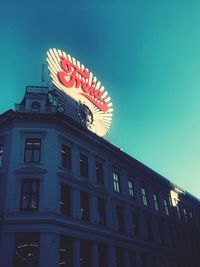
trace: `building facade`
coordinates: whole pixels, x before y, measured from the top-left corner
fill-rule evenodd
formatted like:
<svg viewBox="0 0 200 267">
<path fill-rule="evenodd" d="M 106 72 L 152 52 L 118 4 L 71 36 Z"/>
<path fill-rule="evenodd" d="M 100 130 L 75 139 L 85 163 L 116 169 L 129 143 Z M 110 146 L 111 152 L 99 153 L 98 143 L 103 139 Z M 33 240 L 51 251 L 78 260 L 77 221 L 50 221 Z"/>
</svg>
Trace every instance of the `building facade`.
<svg viewBox="0 0 200 267">
<path fill-rule="evenodd" d="M 9 110 L 0 116 L 0 235 L 0 267 L 133 267 L 200 267 L 200 201 L 195 198 L 143 164 L 125 153 L 104 139 L 94 134 L 59 110 L 49 100 L 48 88 L 40 87 L 28 87 L 21 104 L 15 106 L 15 111 Z"/>
</svg>

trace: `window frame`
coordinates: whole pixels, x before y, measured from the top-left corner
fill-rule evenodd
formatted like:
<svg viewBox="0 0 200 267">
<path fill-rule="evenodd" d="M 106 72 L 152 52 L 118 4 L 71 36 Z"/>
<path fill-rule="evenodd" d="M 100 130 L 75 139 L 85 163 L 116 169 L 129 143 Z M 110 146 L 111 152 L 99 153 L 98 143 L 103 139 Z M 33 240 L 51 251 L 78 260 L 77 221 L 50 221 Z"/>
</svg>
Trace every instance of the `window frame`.
<svg viewBox="0 0 200 267">
<path fill-rule="evenodd" d="M 146 207 L 148 206 L 148 201 L 146 188 L 143 186 L 141 188 L 142 200 L 143 206 L 147 206 Z"/>
<path fill-rule="evenodd" d="M 72 203 L 71 188 L 70 186 L 64 183 L 61 183 L 60 186 L 60 213 L 63 215 L 70 216 L 72 211 L 72 206 L 71 208 Z M 64 196 L 64 193 L 68 193 L 66 194 Z M 65 202 L 66 200 L 66 204 Z"/>
<path fill-rule="evenodd" d="M 40 179 L 22 179 L 21 184 L 20 202 L 20 211 L 37 211 L 39 207 L 39 203 L 40 187 Z M 29 199 L 28 204 L 26 208 L 23 207 L 23 197 L 25 196 L 29 196 Z M 37 203 L 35 208 L 31 208 L 31 200 L 33 196 L 36 196 L 36 203 Z M 32 186 L 35 182 L 37 186 L 36 192 L 32 191 Z M 29 187 L 28 191 L 25 191 L 25 184 L 28 184 L 28 188 Z"/>
<path fill-rule="evenodd" d="M 28 136 L 30 137 L 25 137 L 24 142 L 24 163 L 34 163 L 36 164 L 41 162 L 41 152 L 42 142 L 42 138 L 40 137 L 34 137 Z M 39 155 L 38 159 L 34 160 L 34 156 L 37 151 L 39 151 Z M 31 155 L 30 160 L 26 159 L 28 158 L 27 155 L 27 151 L 31 151 Z M 28 141 L 29 143 L 31 139 L 32 141 L 32 143 L 31 148 L 27 148 L 28 144 Z M 36 144 L 39 139 L 39 148 L 35 147 L 35 142 Z M 34 143 L 33 141 L 34 139 Z"/>
<path fill-rule="evenodd" d="M 128 188 L 129 196 L 131 199 L 135 199 L 135 191 L 134 180 L 132 179 L 128 179 Z"/>
<path fill-rule="evenodd" d="M 113 178 L 113 188 L 115 193 L 121 193 L 121 189 L 120 176 L 118 172 L 114 171 L 113 172 L 112 176 Z"/>
<path fill-rule="evenodd" d="M 104 165 L 100 160 L 96 160 L 95 163 L 95 164 L 96 180 L 97 184 L 104 186 L 105 179 L 103 178 L 105 178 L 104 171 Z M 98 166 L 99 164 L 100 168 L 98 168 L 97 164 Z M 97 170 L 101 169 L 100 170 L 100 171 Z"/>
<path fill-rule="evenodd" d="M 79 160 L 80 174 L 82 177 L 89 178 L 89 158 L 87 154 L 82 152 L 80 152 L 79 156 Z M 86 164 L 85 165 L 84 160 L 86 160 Z"/>
<path fill-rule="evenodd" d="M 154 208 L 158 213 L 160 211 L 160 207 L 158 198 L 158 194 L 157 193 L 153 193 L 154 207 Z"/>
<path fill-rule="evenodd" d="M 125 231 L 125 226 L 124 207 L 120 205 L 116 205 L 116 209 L 117 223 L 118 231 L 122 233 L 126 232 Z"/>
<path fill-rule="evenodd" d="M 163 200 L 164 204 L 165 213 L 169 218 L 170 215 L 169 208 L 168 204 L 167 199 L 165 199 Z"/>
<path fill-rule="evenodd" d="M 61 148 L 60 152 L 61 156 L 61 167 L 65 169 L 70 170 L 72 169 L 72 147 L 64 142 L 61 143 Z M 66 150 L 64 149 L 67 148 Z M 64 155 L 65 153 L 65 157 Z"/>
<path fill-rule="evenodd" d="M 84 191 L 80 191 L 80 207 L 81 217 L 82 221 L 87 222 L 91 221 L 90 220 L 90 194 L 88 192 Z"/>
</svg>

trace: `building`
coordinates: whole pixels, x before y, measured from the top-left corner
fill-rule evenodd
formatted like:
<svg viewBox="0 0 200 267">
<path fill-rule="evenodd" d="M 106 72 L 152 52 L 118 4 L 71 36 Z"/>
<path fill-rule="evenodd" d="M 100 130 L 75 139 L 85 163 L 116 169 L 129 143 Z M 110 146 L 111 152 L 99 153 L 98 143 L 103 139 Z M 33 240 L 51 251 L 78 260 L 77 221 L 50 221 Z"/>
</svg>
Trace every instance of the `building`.
<svg viewBox="0 0 200 267">
<path fill-rule="evenodd" d="M 128 155 L 112 144 L 88 130 L 78 122 L 67 116 L 49 101 L 48 87 L 27 87 L 23 101 L 15 107 L 15 111 L 9 110 L 0 116 L 0 219 L 1 225 L 0 248 L 0 267 L 92 267 L 200 267 L 200 201 L 188 193 L 174 185 L 168 180 Z"/>
</svg>

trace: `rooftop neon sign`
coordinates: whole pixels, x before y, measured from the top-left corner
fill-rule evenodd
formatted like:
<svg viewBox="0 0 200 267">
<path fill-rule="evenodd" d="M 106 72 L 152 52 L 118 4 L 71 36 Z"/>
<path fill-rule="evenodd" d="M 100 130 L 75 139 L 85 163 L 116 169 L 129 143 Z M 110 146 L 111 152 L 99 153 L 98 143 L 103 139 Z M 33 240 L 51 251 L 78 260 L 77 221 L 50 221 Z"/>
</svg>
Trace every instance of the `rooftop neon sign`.
<svg viewBox="0 0 200 267">
<path fill-rule="evenodd" d="M 62 51 L 57 49 L 50 49 L 47 53 L 47 58 L 48 66 L 52 80 L 53 84 L 61 91 L 68 95 L 84 106 L 88 108 L 90 115 L 92 114 L 92 121 L 88 128 L 92 131 L 101 136 L 105 135 L 108 130 L 112 120 L 112 112 L 113 112 L 111 100 L 104 88 L 94 75 L 78 61 L 74 58 Z"/>
</svg>

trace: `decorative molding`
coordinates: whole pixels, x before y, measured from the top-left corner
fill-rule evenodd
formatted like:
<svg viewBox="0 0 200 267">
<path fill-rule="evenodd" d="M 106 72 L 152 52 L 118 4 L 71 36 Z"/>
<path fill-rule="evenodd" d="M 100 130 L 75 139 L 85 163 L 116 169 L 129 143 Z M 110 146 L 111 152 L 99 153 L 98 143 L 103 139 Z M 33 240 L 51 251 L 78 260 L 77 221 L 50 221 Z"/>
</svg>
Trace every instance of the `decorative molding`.
<svg viewBox="0 0 200 267">
<path fill-rule="evenodd" d="M 18 174 L 43 174 L 47 173 L 47 170 L 36 166 L 27 166 L 25 167 L 19 168 L 15 170 L 15 173 Z"/>
</svg>

